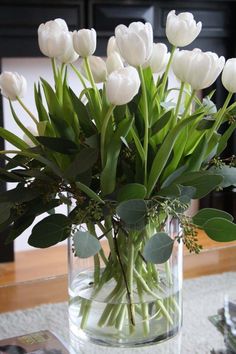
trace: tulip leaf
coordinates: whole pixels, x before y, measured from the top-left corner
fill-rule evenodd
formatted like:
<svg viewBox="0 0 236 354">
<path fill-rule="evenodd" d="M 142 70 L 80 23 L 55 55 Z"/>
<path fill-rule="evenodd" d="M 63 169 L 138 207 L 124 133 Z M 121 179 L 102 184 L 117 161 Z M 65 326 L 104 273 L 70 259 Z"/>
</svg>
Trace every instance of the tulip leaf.
<svg viewBox="0 0 236 354">
<path fill-rule="evenodd" d="M 166 262 L 170 257 L 172 253 L 174 242 L 168 235 L 167 233 L 162 232 L 158 232 L 149 239 L 146 244 L 144 248 L 143 255 L 146 260 L 147 261 L 156 264 L 161 264 Z"/>
<path fill-rule="evenodd" d="M 17 148 L 21 150 L 24 150 L 28 148 L 28 146 L 24 141 L 14 134 L 6 129 L 2 127 L 0 127 L 0 137 L 4 139 L 13 145 Z"/>
<path fill-rule="evenodd" d="M 54 137 L 38 136 L 37 139 L 39 143 L 51 150 L 64 154 L 75 154 L 77 151 L 78 153 L 78 146 L 72 141 L 67 139 Z"/>
<path fill-rule="evenodd" d="M 0 202 L 4 202 L 21 203 L 29 201 L 36 198 L 40 193 L 41 192 L 37 189 L 26 188 L 18 184 L 19 185 L 15 188 L 1 193 L 0 198 Z"/>
<path fill-rule="evenodd" d="M 229 221 L 233 221 L 233 216 L 228 213 L 224 211 L 213 208 L 205 208 L 200 210 L 193 216 L 192 220 L 193 222 L 193 223 L 201 227 L 210 219 L 215 218 L 223 218 Z"/>
<path fill-rule="evenodd" d="M 205 222 L 202 228 L 211 239 L 218 242 L 228 242 L 235 241 L 236 239 L 236 224 L 235 224 L 224 218 L 220 217 L 215 217 Z"/>
<path fill-rule="evenodd" d="M 53 214 L 55 215 L 50 215 L 45 218 L 35 225 L 32 230 L 31 234 L 28 240 L 28 242 L 31 246 L 40 248 L 44 248 L 52 246 L 62 241 L 68 237 L 70 233 L 70 229 L 68 223 L 68 219 L 65 215 L 61 214 Z"/>
<path fill-rule="evenodd" d="M 92 199 L 93 199 L 98 202 L 104 204 L 105 202 L 101 199 L 97 193 L 96 193 L 86 185 L 80 182 L 76 182 L 76 184 L 78 187 L 80 189 Z"/>
<path fill-rule="evenodd" d="M 157 153 L 154 159 L 151 169 L 148 181 L 148 196 L 150 196 L 156 183 L 162 172 L 166 164 L 171 153 L 178 136 L 182 130 L 183 129 L 194 120 L 195 120 L 195 117 L 189 117 L 183 120 L 182 120 L 169 132 Z"/>
<path fill-rule="evenodd" d="M 188 169 L 188 171 L 197 171 L 199 170 L 201 166 L 207 151 L 208 143 L 206 136 L 204 135 L 195 148 L 189 159 L 187 163 Z"/>
<path fill-rule="evenodd" d="M 93 256 L 97 254 L 101 248 L 101 246 L 99 240 L 88 232 L 77 231 L 73 236 L 74 247 L 75 251 L 75 255 L 80 258 L 87 258 Z"/>
<path fill-rule="evenodd" d="M 144 199 L 146 195 L 146 188 L 144 185 L 136 183 L 130 183 L 123 186 L 123 187 L 119 189 L 117 197 L 117 200 L 120 202 L 131 199 Z"/>
<path fill-rule="evenodd" d="M 116 212 L 119 217 L 124 222 L 125 226 L 131 229 L 139 229 L 146 225 L 145 224 L 147 213 L 147 206 L 144 200 L 140 199 L 133 199 L 125 201 L 124 201 L 119 204 L 116 209 Z"/>
<path fill-rule="evenodd" d="M 166 126 L 166 125 L 170 120 L 173 113 L 173 110 L 169 110 L 163 114 L 155 123 L 152 127 L 152 135 L 153 135 L 158 132 L 163 128 Z"/>
<path fill-rule="evenodd" d="M 201 120 L 196 127 L 197 130 L 201 131 L 206 130 L 211 128 L 215 122 L 215 119 L 210 116 L 208 117 L 206 117 Z"/>
<path fill-rule="evenodd" d="M 96 162 L 98 157 L 98 152 L 96 149 L 90 148 L 84 148 L 77 154 L 71 164 L 70 164 L 65 172 L 65 175 L 69 180 L 74 179 L 79 175 L 84 173 L 93 167 L 93 166 Z"/>
</svg>

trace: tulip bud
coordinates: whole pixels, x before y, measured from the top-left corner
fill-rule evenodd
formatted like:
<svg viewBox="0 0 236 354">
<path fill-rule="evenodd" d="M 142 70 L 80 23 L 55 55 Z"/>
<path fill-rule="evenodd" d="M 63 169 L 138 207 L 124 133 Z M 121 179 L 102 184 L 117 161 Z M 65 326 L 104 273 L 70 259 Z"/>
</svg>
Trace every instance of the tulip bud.
<svg viewBox="0 0 236 354">
<path fill-rule="evenodd" d="M 175 14 L 175 10 L 171 10 L 167 16 L 166 31 L 166 35 L 170 43 L 175 46 L 179 47 L 183 47 L 188 45 L 193 42 L 200 32 L 202 28 L 202 23 L 200 22 L 196 23 L 192 13 L 186 12 L 181 13 L 178 15 Z"/>
<path fill-rule="evenodd" d="M 88 58 L 90 67 L 95 83 L 101 83 L 105 81 L 106 81 L 107 74 L 107 70 L 105 61 L 101 58 L 97 56 L 91 56 Z M 87 77 L 86 72 L 84 65 L 84 61 L 81 66 L 81 71 L 84 76 Z"/>
<path fill-rule="evenodd" d="M 133 22 L 127 27 L 124 25 L 120 25 L 116 27 L 115 32 L 116 42 L 120 53 L 127 63 L 135 67 L 142 65 L 147 61 L 148 61 L 152 53 L 153 47 L 153 31 L 152 27 L 150 23 Z"/>
<path fill-rule="evenodd" d="M 106 84 L 106 92 L 108 100 L 111 104 L 116 105 L 123 105 L 131 101 L 136 94 L 138 93 L 140 85 L 140 79 L 137 70 L 132 67 L 127 67 L 114 71 L 109 75 Z"/>
<path fill-rule="evenodd" d="M 232 93 L 236 93 L 236 58 L 232 58 L 227 60 L 225 66 L 223 70 L 222 77 L 222 81 L 223 85 L 226 89 L 228 91 Z"/>
<path fill-rule="evenodd" d="M 116 70 L 118 70 L 124 67 L 123 62 L 121 58 L 121 57 L 118 52 L 115 51 L 109 55 L 106 61 L 106 65 L 108 73 L 109 75 L 112 72 Z"/>
<path fill-rule="evenodd" d="M 108 57 L 115 52 L 119 53 L 120 55 L 119 50 L 119 49 L 116 42 L 116 38 L 113 36 L 111 36 L 108 41 L 107 46 L 107 57 Z"/>
<path fill-rule="evenodd" d="M 74 49 L 80 56 L 84 58 L 93 55 L 96 49 L 96 32 L 94 29 L 88 30 L 90 29 L 81 29 L 81 30 L 73 32 L 73 41 Z"/>
<path fill-rule="evenodd" d="M 68 35 L 66 36 L 65 37 L 66 40 L 64 53 L 56 58 L 62 63 L 68 64 L 71 63 L 75 62 L 79 57 L 79 56 L 75 51 L 73 45 L 73 41 L 72 32 L 68 32 Z"/>
<path fill-rule="evenodd" d="M 46 22 L 45 24 L 41 24 L 38 29 L 38 39 L 39 47 L 42 53 L 46 56 L 51 58 L 55 58 L 59 57 L 63 55 L 67 49 L 68 45 L 68 41 L 70 41 L 70 37 L 67 25 L 65 21 L 61 19 L 54 19 L 56 20 Z"/>
<path fill-rule="evenodd" d="M 210 52 L 203 52 L 199 49 L 195 49 L 191 51 L 186 50 L 178 51 L 175 53 L 172 65 L 173 71 L 177 78 L 183 82 L 189 83 L 194 90 L 200 90 L 209 87 L 217 78 L 224 67 L 225 59 L 222 55 L 219 59 L 216 53 Z"/>
<path fill-rule="evenodd" d="M 153 73 L 158 73 L 162 71 L 166 66 L 169 59 L 170 53 L 169 55 L 167 47 L 165 44 L 161 43 L 153 43 L 153 51 L 151 56 L 149 60 L 144 65 L 144 67 L 150 66 L 152 70 Z"/>
<path fill-rule="evenodd" d="M 0 76 L 0 87 L 2 95 L 10 99 L 11 100 L 15 100 L 18 98 L 22 98 L 25 96 L 27 88 L 27 83 L 25 78 L 17 73 L 7 72 L 3 72 Z"/>
</svg>

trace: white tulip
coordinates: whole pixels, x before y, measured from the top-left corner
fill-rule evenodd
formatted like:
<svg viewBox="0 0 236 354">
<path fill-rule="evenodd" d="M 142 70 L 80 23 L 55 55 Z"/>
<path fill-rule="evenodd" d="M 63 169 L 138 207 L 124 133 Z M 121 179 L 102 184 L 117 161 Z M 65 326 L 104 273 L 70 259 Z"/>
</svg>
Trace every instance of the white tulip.
<svg viewBox="0 0 236 354">
<path fill-rule="evenodd" d="M 199 49 L 195 49 L 191 51 L 186 50 L 178 51 L 175 53 L 172 65 L 173 71 L 177 78 L 182 81 L 190 84 L 194 90 L 200 90 L 209 87 L 217 78 L 221 72 L 224 66 L 225 60 L 224 56 L 218 57 L 217 53 L 209 52 L 203 52 Z"/>
<path fill-rule="evenodd" d="M 117 45 L 115 36 L 111 36 L 108 41 L 107 46 L 107 57 L 108 57 L 115 52 L 118 52 L 120 55 L 119 50 L 119 49 Z"/>
<path fill-rule="evenodd" d="M 39 47 L 42 53 L 46 56 L 52 58 L 56 58 L 62 56 L 68 48 L 68 42 L 70 42 L 70 36 L 67 25 L 65 21 L 61 19 L 54 19 L 56 20 L 49 21 L 44 24 L 41 24 L 38 29 L 38 39 Z"/>
<path fill-rule="evenodd" d="M 182 47 L 186 46 L 194 41 L 194 40 L 199 34 L 202 28 L 202 23 L 200 22 L 196 23 L 192 13 L 186 12 L 181 13 L 178 15 L 175 14 L 175 10 L 171 10 L 167 16 L 166 29 L 166 35 L 168 39 L 171 44 L 178 47 Z"/>
<path fill-rule="evenodd" d="M 232 93 L 236 93 L 236 58 L 232 58 L 227 60 L 223 70 L 222 77 L 222 81 L 223 85 L 226 89 L 228 91 Z"/>
<path fill-rule="evenodd" d="M 149 60 L 144 65 L 144 67 L 146 67 L 150 66 L 152 70 L 153 73 L 158 73 L 162 71 L 166 66 L 169 59 L 170 55 L 168 52 L 167 46 L 165 44 L 161 43 L 153 43 L 153 51 L 151 56 Z"/>
<path fill-rule="evenodd" d="M 17 73 L 9 72 L 3 72 L 0 76 L 0 87 L 2 95 L 10 99 L 11 100 L 15 100 L 18 98 L 22 98 L 25 96 L 27 88 L 27 83 L 25 78 L 21 75 Z"/>
<path fill-rule="evenodd" d="M 120 25 L 116 27 L 115 32 L 116 41 L 119 51 L 121 55 L 129 65 L 136 67 L 142 65 L 147 61 L 148 61 L 152 53 L 153 47 L 153 30 L 151 24 L 147 23 L 143 24 L 142 22 L 133 22 L 127 27 L 124 25 Z"/>
<path fill-rule="evenodd" d="M 116 70 L 118 70 L 124 67 L 123 62 L 121 58 L 121 57 L 118 52 L 115 51 L 112 53 L 107 57 L 106 64 L 108 74 Z"/>
<path fill-rule="evenodd" d="M 58 56 L 57 59 L 62 63 L 68 64 L 71 63 L 75 62 L 79 57 L 79 56 L 75 51 L 73 45 L 73 41 L 72 32 L 68 32 L 68 35 L 64 38 L 66 38 L 66 44 L 65 49 L 62 55 Z"/>
<path fill-rule="evenodd" d="M 96 45 L 97 37 L 96 32 L 94 29 L 88 30 L 90 29 L 81 29 L 81 30 L 73 32 L 73 39 L 74 49 L 80 56 L 84 58 L 93 55 L 96 49 Z"/>
<path fill-rule="evenodd" d="M 105 61 L 101 58 L 97 56 L 91 56 L 88 58 L 90 67 L 95 83 L 101 83 L 106 81 L 107 75 L 107 70 Z M 85 76 L 87 78 L 86 70 L 83 62 L 81 66 L 81 71 L 84 77 Z"/>
<path fill-rule="evenodd" d="M 126 67 L 121 69 L 114 71 L 108 76 L 106 84 L 106 92 L 108 100 L 111 104 L 116 105 L 123 105 L 131 101 L 136 94 L 138 93 L 140 85 L 140 79 L 138 73 L 136 69 L 132 67 Z"/>
</svg>

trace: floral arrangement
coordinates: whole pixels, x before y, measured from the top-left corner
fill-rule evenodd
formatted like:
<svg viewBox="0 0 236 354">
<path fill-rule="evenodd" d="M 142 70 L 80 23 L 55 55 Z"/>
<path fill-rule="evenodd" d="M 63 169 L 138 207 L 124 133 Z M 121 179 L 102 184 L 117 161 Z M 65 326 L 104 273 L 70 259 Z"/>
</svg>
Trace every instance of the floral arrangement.
<svg viewBox="0 0 236 354">
<path fill-rule="evenodd" d="M 17 182 L 17 187 L 0 194 L 0 215 L 1 229 L 10 226 L 10 233 L 6 241 L 11 242 L 32 224 L 36 216 L 48 212 L 46 217 L 34 226 L 28 241 L 30 245 L 43 248 L 54 245 L 72 235 L 74 254 L 81 258 L 94 257 L 93 297 L 112 279 L 116 280 L 114 288 L 109 296 L 117 300 L 128 298 L 128 316 L 131 334 L 135 326 L 135 313 L 146 319 L 147 308 L 136 309 L 133 302 L 134 286 L 138 288 L 139 299 L 145 294 L 155 295 L 158 274 L 154 265 L 168 262 L 174 245 L 182 242 L 192 251 L 199 252 L 201 247 L 197 241 L 197 229 L 203 229 L 208 236 L 217 241 L 232 241 L 236 239 L 236 226 L 231 215 L 223 211 L 212 209 L 203 209 L 191 218 L 185 214 L 191 200 L 202 198 L 214 189 L 236 184 L 235 156 L 222 160 L 220 156 L 236 126 L 235 115 L 236 103 L 231 103 L 231 99 L 236 90 L 236 58 L 226 60 L 211 52 L 203 52 L 199 49 L 181 50 L 176 48 L 187 46 L 199 35 L 202 25 L 196 22 L 190 12 L 177 15 L 172 10 L 167 16 L 166 35 L 172 47 L 170 54 L 163 43 L 153 43 L 152 26 L 148 23 L 134 22 L 127 27 L 123 25 L 116 26 L 115 35 L 108 40 L 106 61 L 93 55 L 96 49 L 96 31 L 87 29 L 70 32 L 64 20 L 58 19 L 40 25 L 38 29 L 39 47 L 43 54 L 51 59 L 54 78 L 54 88 L 43 78 L 35 86 L 35 102 L 38 113 L 35 117 L 22 101 L 26 90 L 26 79 L 17 73 L 3 72 L 0 77 L 1 92 L 9 101 L 13 118 L 24 134 L 24 139 L 0 127 L 0 136 L 12 144 L 16 149 L 1 152 L 6 162 L 0 173 L 0 178 L 5 182 Z M 229 93 L 222 108 L 217 109 L 213 101 L 214 91 L 201 100 L 196 92 L 212 85 L 223 70 L 222 83 Z M 107 307 L 99 321 L 101 327 L 109 317 L 111 323 L 121 330 L 126 310 L 122 307 Z M 31 131 L 24 126 L 14 110 L 13 101 L 18 102 L 33 121 L 34 127 Z M 182 230 L 172 239 L 163 226 L 169 216 L 179 220 Z M 68 83 L 70 69 L 75 72 L 82 88 L 78 93 L 73 92 Z M 168 75 L 171 67 L 181 86 L 172 89 L 168 85 Z M 85 327 L 90 306 L 81 306 L 81 327 Z M 170 316 L 163 301 L 156 297 L 161 312 L 171 322 Z M 58 213 L 56 208 L 62 204 L 68 205 L 69 215 Z M 109 245 L 109 256 L 103 250 L 103 240 L 107 240 Z M 82 61 L 78 69 L 73 63 L 80 57 Z M 145 334 L 149 332 L 147 319 L 144 323 Z M 226 128 L 223 134 L 218 131 L 223 123 Z M 174 91 L 177 95 L 176 103 L 170 96 Z"/>
</svg>

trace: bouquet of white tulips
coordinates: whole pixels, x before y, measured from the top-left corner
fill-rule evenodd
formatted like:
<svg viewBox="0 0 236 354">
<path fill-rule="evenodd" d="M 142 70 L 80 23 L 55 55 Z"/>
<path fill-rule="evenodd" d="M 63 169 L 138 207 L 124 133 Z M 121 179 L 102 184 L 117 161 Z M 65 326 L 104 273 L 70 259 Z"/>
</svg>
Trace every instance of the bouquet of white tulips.
<svg viewBox="0 0 236 354">
<path fill-rule="evenodd" d="M 38 31 L 39 47 L 43 54 L 51 58 L 54 80 L 54 87 L 42 78 L 35 88 L 36 117 L 23 102 L 26 89 L 26 80 L 20 74 L 5 72 L 0 75 L 0 85 L 2 93 L 9 101 L 13 118 L 25 135 L 25 140 L 1 127 L 0 135 L 14 146 L 14 150 L 0 151 L 6 162 L 5 167 L 0 169 L 0 178 L 4 181 L 17 183 L 16 187 L 0 194 L 0 228 L 11 227 L 6 242 L 11 242 L 32 224 L 37 215 L 48 212 L 47 216 L 33 227 L 29 240 L 30 245 L 43 248 L 51 246 L 72 235 L 74 256 L 81 258 L 93 257 L 94 263 L 94 273 L 90 285 L 91 299 L 102 295 L 111 301 L 102 311 L 97 321 L 98 327 L 114 327 L 113 336 L 120 339 L 127 322 L 130 336 L 141 334 L 135 330 L 137 316 L 142 319 L 143 335 L 149 336 L 151 319 L 164 317 L 169 324 L 173 324 L 171 314 L 179 309 L 173 298 L 162 300 L 162 285 L 158 271 L 159 264 L 165 264 L 169 282 L 171 274 L 168 264 L 174 245 L 182 242 L 192 251 L 199 252 L 200 246 L 197 241 L 197 229 L 203 229 L 208 236 L 217 241 L 232 241 L 236 239 L 236 226 L 231 215 L 223 211 L 212 209 L 203 209 L 191 218 L 184 213 L 192 199 L 202 198 L 214 189 L 236 184 L 235 158 L 230 156 L 224 160 L 220 157 L 236 127 L 235 113 L 236 103 L 230 102 L 236 90 L 236 58 L 230 59 L 225 63 L 225 59 L 212 52 L 203 52 L 199 49 L 189 50 L 176 49 L 191 43 L 200 33 L 202 25 L 196 22 L 190 12 L 177 15 L 172 10 L 167 16 L 166 35 L 172 47 L 170 54 L 164 43 L 153 43 L 153 32 L 151 24 L 138 22 L 116 26 L 114 37 L 109 38 L 106 60 L 93 55 L 96 49 L 96 31 L 87 29 L 70 32 L 64 20 L 58 19 L 40 25 Z M 197 92 L 212 85 L 223 70 L 222 83 L 229 92 L 223 107 L 217 109 L 214 103 L 214 92 L 200 100 Z M 91 304 L 86 300 L 77 299 L 80 304 L 80 328 L 86 329 L 91 311 Z M 26 128 L 14 110 L 13 101 L 17 101 L 27 113 L 34 126 L 32 130 Z M 171 238 L 164 226 L 169 217 L 179 220 L 181 231 Z M 69 85 L 70 70 L 75 71 L 82 89 L 75 93 Z M 156 313 L 149 318 L 149 309 L 143 300 L 146 296 L 154 298 Z M 171 68 L 181 84 L 177 87 L 168 88 L 168 76 Z M 57 212 L 57 207 L 62 204 L 69 206 L 70 211 L 67 216 Z M 173 91 L 178 94 L 176 101 L 170 98 Z M 225 127 L 224 133 L 218 133 L 223 123 Z M 108 283 L 111 291 L 103 295 Z M 105 239 L 108 243 L 108 250 L 103 247 Z M 73 62 L 81 59 L 78 68 Z M 137 298 L 142 306 L 137 305 Z M 172 307 L 168 310 L 169 301 Z"/>
</svg>

